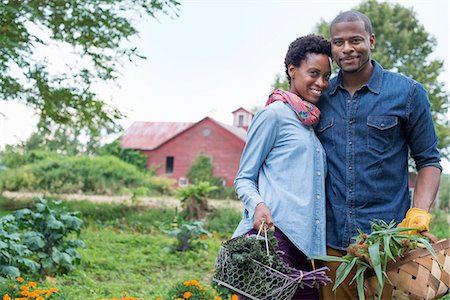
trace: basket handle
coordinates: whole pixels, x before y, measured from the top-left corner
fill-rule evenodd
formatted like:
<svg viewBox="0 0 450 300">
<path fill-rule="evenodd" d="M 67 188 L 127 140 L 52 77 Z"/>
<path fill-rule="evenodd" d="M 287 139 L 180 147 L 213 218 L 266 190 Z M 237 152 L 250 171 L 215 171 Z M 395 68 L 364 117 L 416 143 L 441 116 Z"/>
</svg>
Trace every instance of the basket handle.
<svg viewBox="0 0 450 300">
<path fill-rule="evenodd" d="M 422 231 L 424 232 L 420 232 L 421 235 L 426 237 L 430 239 L 433 243 L 437 243 L 438 242 L 438 238 L 436 236 L 431 233 L 427 231 Z"/>
<path fill-rule="evenodd" d="M 259 231 L 258 230 L 257 236 L 260 236 L 260 234 L 263 228 L 264 228 L 264 234 L 266 250 L 267 256 L 269 256 L 270 255 L 268 242 L 267 235 L 267 224 L 265 224 L 265 220 L 263 220 L 260 226 Z"/>
</svg>

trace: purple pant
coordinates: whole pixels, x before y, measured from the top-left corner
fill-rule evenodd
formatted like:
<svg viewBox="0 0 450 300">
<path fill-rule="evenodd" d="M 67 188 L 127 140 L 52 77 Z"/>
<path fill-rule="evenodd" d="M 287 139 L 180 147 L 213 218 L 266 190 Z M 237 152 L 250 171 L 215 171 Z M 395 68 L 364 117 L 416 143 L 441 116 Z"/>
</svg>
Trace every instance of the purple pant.
<svg viewBox="0 0 450 300">
<path fill-rule="evenodd" d="M 311 271 L 312 267 L 311 262 L 307 258 L 288 238 L 288 237 L 277 228 L 276 227 L 274 234 L 278 242 L 278 247 L 274 250 L 281 250 L 284 254 L 281 256 L 284 262 L 290 266 L 300 270 Z M 298 288 L 293 297 L 292 300 L 319 300 L 318 289 L 314 288 L 310 288 L 305 286 L 304 288 Z M 253 229 L 246 233 L 249 234 L 257 234 L 258 230 Z M 243 296 L 239 296 L 239 300 L 248 299 Z"/>
</svg>

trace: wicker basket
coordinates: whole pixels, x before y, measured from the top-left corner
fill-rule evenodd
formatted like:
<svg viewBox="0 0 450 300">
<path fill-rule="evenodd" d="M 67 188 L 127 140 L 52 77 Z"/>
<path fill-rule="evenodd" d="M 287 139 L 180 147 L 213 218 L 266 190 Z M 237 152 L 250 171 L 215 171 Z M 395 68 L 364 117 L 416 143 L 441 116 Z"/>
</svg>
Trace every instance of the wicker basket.
<svg viewBox="0 0 450 300">
<path fill-rule="evenodd" d="M 418 249 L 411 251 L 401 258 L 395 261 L 391 261 L 387 266 L 387 275 L 389 280 L 386 280 L 382 294 L 381 299 L 437 299 L 449 292 L 450 282 L 450 239 L 438 241 L 435 237 L 428 233 L 423 234 L 431 238 L 433 242 L 432 246 L 435 251 L 442 269 L 440 269 L 433 256 L 429 253 L 427 249 Z M 371 276 L 366 279 L 364 284 L 365 290 L 365 294 L 368 299 L 378 299 L 378 282 L 375 276 Z"/>
</svg>

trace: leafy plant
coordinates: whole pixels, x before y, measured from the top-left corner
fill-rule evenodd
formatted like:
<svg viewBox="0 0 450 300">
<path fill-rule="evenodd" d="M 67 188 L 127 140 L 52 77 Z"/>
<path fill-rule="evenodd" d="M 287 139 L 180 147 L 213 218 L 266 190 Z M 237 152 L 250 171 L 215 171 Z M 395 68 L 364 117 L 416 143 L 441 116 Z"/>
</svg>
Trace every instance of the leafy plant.
<svg viewBox="0 0 450 300">
<path fill-rule="evenodd" d="M 409 251 L 418 248 L 426 248 L 435 258 L 438 261 L 434 250 L 426 238 L 420 236 L 408 235 L 401 233 L 411 230 L 417 230 L 417 228 L 394 228 L 395 224 L 393 220 L 388 224 L 382 220 L 375 220 L 371 222 L 371 234 L 366 234 L 362 232 L 355 238 L 356 242 L 351 244 L 347 249 L 347 253 L 344 257 L 326 256 L 315 257 L 317 259 L 327 261 L 332 261 L 341 263 L 336 272 L 336 279 L 333 288 L 333 292 L 347 277 L 352 269 L 356 267 L 356 273 L 351 282 L 351 284 L 356 280 L 359 299 L 364 299 L 364 283 L 365 273 L 373 270 L 378 281 L 378 296 L 380 299 L 384 286 L 385 280 L 387 277 L 386 269 L 388 261 L 394 261 Z"/>
<path fill-rule="evenodd" d="M 208 231 L 203 228 L 203 221 L 185 221 L 181 218 L 175 216 L 173 220 L 170 224 L 163 223 L 160 227 L 162 231 L 177 239 L 177 251 L 187 251 L 193 248 L 193 242 L 199 238 L 210 237 L 211 235 Z"/>
<path fill-rule="evenodd" d="M 38 269 L 43 276 L 47 275 L 62 274 L 66 273 L 74 269 L 75 265 L 79 263 L 81 257 L 76 249 L 79 247 L 85 247 L 84 241 L 77 239 L 67 239 L 73 233 L 79 235 L 83 223 L 81 219 L 77 217 L 78 212 L 67 212 L 61 201 L 48 201 L 42 198 L 36 200 L 35 211 L 26 208 L 16 211 L 13 215 L 18 225 L 18 228 L 22 234 L 21 237 L 23 243 L 32 253 L 31 259 L 40 266 Z M 27 265 L 32 274 L 38 270 L 31 264 Z"/>
<path fill-rule="evenodd" d="M 208 209 L 207 197 L 209 193 L 217 189 L 215 186 L 211 186 L 209 182 L 199 182 L 198 184 L 194 184 L 187 187 L 178 189 L 177 191 L 180 197 L 183 207 L 183 214 L 186 218 L 191 219 L 199 219 L 204 218 Z"/>
</svg>

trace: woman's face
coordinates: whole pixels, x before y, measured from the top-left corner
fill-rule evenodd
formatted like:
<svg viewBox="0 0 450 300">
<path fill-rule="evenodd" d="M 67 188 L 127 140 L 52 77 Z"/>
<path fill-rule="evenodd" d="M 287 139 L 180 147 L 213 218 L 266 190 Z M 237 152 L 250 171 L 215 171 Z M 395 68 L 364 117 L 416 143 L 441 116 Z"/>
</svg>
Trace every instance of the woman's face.
<svg viewBox="0 0 450 300">
<path fill-rule="evenodd" d="M 315 104 L 319 99 L 323 91 L 329 86 L 329 78 L 331 74 L 330 58 L 325 54 L 309 53 L 303 61 L 301 62 L 299 67 L 295 67 L 294 65 L 289 65 L 288 71 L 291 78 L 290 90 L 289 91 L 296 94 L 302 99 Z"/>
</svg>

